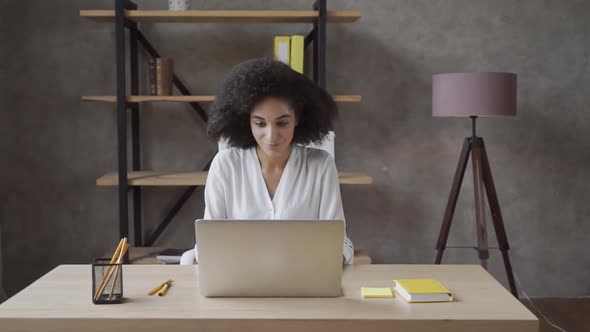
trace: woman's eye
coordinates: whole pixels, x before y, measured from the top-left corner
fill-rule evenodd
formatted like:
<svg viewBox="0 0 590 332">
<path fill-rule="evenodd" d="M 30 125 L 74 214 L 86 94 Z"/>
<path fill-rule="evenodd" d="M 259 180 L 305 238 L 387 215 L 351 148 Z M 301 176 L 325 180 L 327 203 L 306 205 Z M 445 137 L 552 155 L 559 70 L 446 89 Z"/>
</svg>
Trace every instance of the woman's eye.
<svg viewBox="0 0 590 332">
<path fill-rule="evenodd" d="M 284 127 L 288 125 L 290 123 L 288 122 L 280 122 L 276 124 L 280 127 Z"/>
<path fill-rule="evenodd" d="M 264 127 L 265 125 L 265 123 L 263 122 L 255 122 L 255 125 L 259 127 Z"/>
</svg>

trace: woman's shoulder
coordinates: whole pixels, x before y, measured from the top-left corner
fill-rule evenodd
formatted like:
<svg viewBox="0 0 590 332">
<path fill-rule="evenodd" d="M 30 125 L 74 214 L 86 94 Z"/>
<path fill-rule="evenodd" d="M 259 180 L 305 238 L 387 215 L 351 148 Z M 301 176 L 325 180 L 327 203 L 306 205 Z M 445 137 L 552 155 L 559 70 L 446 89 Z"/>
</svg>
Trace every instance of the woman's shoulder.
<svg viewBox="0 0 590 332">
<path fill-rule="evenodd" d="M 299 153 L 304 161 L 309 165 L 316 165 L 319 167 L 325 167 L 326 164 L 335 163 L 332 157 L 327 151 L 320 149 L 298 145 Z"/>
<path fill-rule="evenodd" d="M 220 167 L 225 169 L 230 168 L 233 166 L 238 166 L 242 164 L 246 156 L 250 149 L 245 149 L 233 147 L 229 148 L 218 151 L 214 158 L 213 163 Z"/>
<path fill-rule="evenodd" d="M 237 160 L 241 160 L 244 156 L 248 149 L 239 148 L 235 147 L 231 147 L 218 151 L 218 152 L 216 156 L 217 159 L 227 161 Z"/>
</svg>

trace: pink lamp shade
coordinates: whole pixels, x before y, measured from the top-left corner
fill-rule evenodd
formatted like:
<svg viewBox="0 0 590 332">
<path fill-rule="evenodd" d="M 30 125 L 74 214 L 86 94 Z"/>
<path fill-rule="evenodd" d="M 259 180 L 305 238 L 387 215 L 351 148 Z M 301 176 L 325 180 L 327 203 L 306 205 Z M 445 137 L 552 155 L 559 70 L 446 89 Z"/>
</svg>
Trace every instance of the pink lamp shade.
<svg viewBox="0 0 590 332">
<path fill-rule="evenodd" d="M 432 117 L 465 117 L 476 116 L 480 117 L 503 116 L 512 116 L 516 115 L 517 93 L 517 75 L 512 73 L 484 72 L 467 72 L 463 73 L 445 73 L 433 75 L 432 80 L 433 85 L 432 98 Z"/>
</svg>

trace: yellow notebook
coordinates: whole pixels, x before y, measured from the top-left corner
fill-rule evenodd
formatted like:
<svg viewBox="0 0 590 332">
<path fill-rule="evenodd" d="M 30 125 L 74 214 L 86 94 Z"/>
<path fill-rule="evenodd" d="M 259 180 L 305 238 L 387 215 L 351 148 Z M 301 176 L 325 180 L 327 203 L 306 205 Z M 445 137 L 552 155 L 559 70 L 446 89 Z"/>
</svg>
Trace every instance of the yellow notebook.
<svg viewBox="0 0 590 332">
<path fill-rule="evenodd" d="M 379 288 L 361 287 L 361 293 L 363 298 L 392 298 L 393 294 L 391 288 Z"/>
<path fill-rule="evenodd" d="M 275 59 L 280 61 L 290 66 L 290 36 L 276 36 L 274 40 L 274 53 Z"/>
<path fill-rule="evenodd" d="M 393 280 L 396 284 L 395 291 L 408 302 L 449 302 L 453 300 L 453 295 L 450 290 L 443 286 L 435 280 L 431 279 L 406 279 L 402 280 Z"/>
<path fill-rule="evenodd" d="M 291 68 L 298 72 L 303 74 L 304 54 L 304 36 L 298 35 L 294 35 L 291 37 L 291 41 L 290 50 L 291 50 L 290 63 Z"/>
</svg>

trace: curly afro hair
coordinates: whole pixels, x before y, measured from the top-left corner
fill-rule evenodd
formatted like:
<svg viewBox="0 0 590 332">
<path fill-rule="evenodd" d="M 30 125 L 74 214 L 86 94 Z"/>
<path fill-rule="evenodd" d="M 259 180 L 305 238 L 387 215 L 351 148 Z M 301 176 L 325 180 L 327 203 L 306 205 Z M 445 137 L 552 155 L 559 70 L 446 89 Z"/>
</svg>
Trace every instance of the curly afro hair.
<svg viewBox="0 0 590 332">
<path fill-rule="evenodd" d="M 234 67 L 221 83 L 214 103 L 211 105 L 207 131 L 210 138 L 215 140 L 226 139 L 229 146 L 243 148 L 248 148 L 256 145 L 250 126 L 250 114 L 256 104 L 268 97 L 274 97 L 287 102 L 294 112 L 299 124 L 295 128 L 292 144 L 302 144 L 317 143 L 323 140 L 332 128 L 332 122 L 338 114 L 338 109 L 332 97 L 323 89 L 318 86 L 304 75 L 295 71 L 285 64 L 271 58 L 258 58 L 243 62 Z"/>
</svg>

